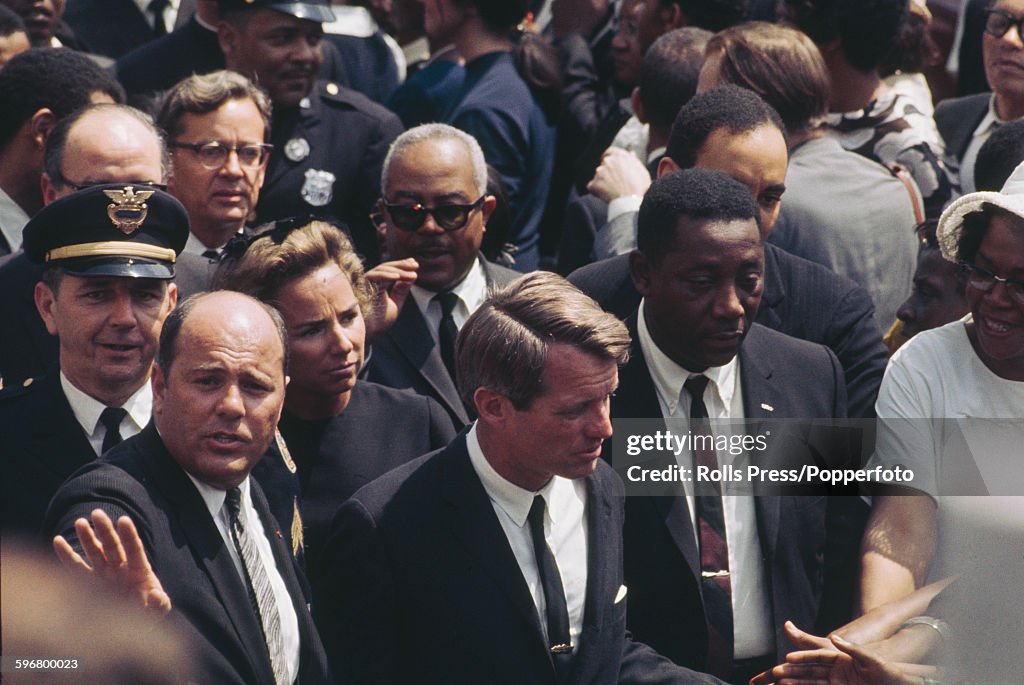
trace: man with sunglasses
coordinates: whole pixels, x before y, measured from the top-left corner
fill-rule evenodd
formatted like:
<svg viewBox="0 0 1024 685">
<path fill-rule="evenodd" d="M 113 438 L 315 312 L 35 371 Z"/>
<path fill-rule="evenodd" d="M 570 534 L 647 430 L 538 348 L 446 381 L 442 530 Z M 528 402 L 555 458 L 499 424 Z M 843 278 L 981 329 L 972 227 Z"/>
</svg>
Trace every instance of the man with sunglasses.
<svg viewBox="0 0 1024 685">
<path fill-rule="evenodd" d="M 194 75 L 182 80 L 168 92 L 157 115 L 157 123 L 166 133 L 173 163 L 168 179 L 168 191 L 182 202 L 189 214 L 190 235 L 184 251 L 217 262 L 223 248 L 232 237 L 242 232 L 258 201 L 271 146 L 266 142 L 270 135 L 270 102 L 266 94 L 245 77 L 233 72 L 222 70 L 203 75 Z"/>
<path fill-rule="evenodd" d="M 971 95 L 942 102 L 936 107 L 935 120 L 946 145 L 947 155 L 959 168 L 960 189 L 965 193 L 976 191 L 975 165 L 980 148 L 991 134 L 1002 124 L 1024 117 L 1024 22 L 1024 0 L 995 0 L 987 10 L 982 45 L 985 74 L 992 92 Z"/>
<path fill-rule="evenodd" d="M 395 276 L 389 286 L 391 299 L 404 303 L 392 328 L 375 342 L 368 370 L 369 380 L 397 388 L 407 388 L 436 399 L 447 409 L 457 427 L 465 426 L 472 418 L 460 399 L 455 384 L 453 366 L 455 338 L 460 327 L 485 300 L 490 289 L 513 281 L 519 273 L 486 261 L 480 251 L 487 221 L 495 207 L 496 199 L 486 193 L 487 175 L 483 152 L 474 137 L 444 124 L 428 124 L 411 129 L 397 138 L 384 161 L 379 208 L 383 217 L 386 248 L 390 260 L 406 260 L 393 265 L 399 270 L 416 272 L 409 302 L 405 297 L 403 279 Z"/>
</svg>

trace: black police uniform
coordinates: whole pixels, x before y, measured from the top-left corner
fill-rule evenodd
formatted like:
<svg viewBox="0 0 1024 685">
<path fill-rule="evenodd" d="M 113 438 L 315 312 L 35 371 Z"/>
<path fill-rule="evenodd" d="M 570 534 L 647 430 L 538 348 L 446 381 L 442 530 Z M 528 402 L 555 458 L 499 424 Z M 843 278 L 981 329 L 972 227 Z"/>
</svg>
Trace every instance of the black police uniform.
<svg viewBox="0 0 1024 685">
<path fill-rule="evenodd" d="M 60 199 L 41 209 L 24 229 L 24 247 L 29 266 L 50 264 L 61 267 L 64 272 L 83 277 L 146 278 L 169 280 L 175 275 L 173 265 L 186 243 L 189 232 L 187 211 L 174 197 L 146 186 L 112 184 L 91 187 Z M 60 382 L 57 368 L 42 378 L 29 380 L 0 392 L 0 435 L 4 435 L 0 451 L 0 528 L 6 533 L 34 534 L 41 525 L 48 502 L 62 482 L 79 467 L 95 459 L 97 455 L 72 410 Z"/>
<path fill-rule="evenodd" d="M 383 161 L 390 145 L 404 128 L 396 115 L 358 93 L 331 82 L 318 81 L 307 98 L 297 108 L 275 109 L 272 127 L 273 150 L 256 210 L 258 222 L 263 223 L 286 217 L 310 215 L 342 222 L 348 227 L 356 249 L 371 265 L 379 262 L 380 255 L 374 228 L 368 215 L 380 193 L 380 178 Z"/>
</svg>

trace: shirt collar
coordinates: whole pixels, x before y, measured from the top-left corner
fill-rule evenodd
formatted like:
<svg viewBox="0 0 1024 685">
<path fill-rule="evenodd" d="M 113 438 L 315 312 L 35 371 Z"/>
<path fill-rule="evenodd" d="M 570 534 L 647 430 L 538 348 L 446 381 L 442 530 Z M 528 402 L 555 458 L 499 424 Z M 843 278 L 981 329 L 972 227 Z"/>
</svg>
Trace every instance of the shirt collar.
<svg viewBox="0 0 1024 685">
<path fill-rule="evenodd" d="M 93 435 L 97 428 L 101 414 L 106 405 L 87 394 L 72 384 L 61 370 L 60 379 L 62 388 L 76 419 L 88 435 Z M 131 419 L 140 430 L 146 426 L 151 418 L 152 408 L 152 395 L 150 383 L 147 381 L 122 405 Z"/>
<path fill-rule="evenodd" d="M 549 519 L 553 521 L 557 519 L 559 513 L 565 509 L 561 504 L 564 494 L 576 490 L 573 482 L 556 475 L 539 491 L 533 492 L 524 489 L 512 483 L 499 474 L 491 465 L 484 455 L 476 433 L 477 424 L 475 422 L 466 436 L 467 449 L 471 463 L 482 483 L 490 499 L 520 528 L 524 526 L 536 495 L 542 495 L 546 503 L 546 509 Z"/>
<path fill-rule="evenodd" d="M 733 357 L 726 365 L 708 368 L 701 372 L 690 371 L 673 361 L 657 346 L 650 334 L 644 312 L 644 303 L 642 299 L 638 312 L 638 341 L 653 382 L 660 399 L 670 415 L 676 413 L 685 382 L 693 375 L 705 375 L 709 380 L 709 387 L 717 392 L 723 406 L 730 407 L 736 391 L 736 383 L 737 357 Z"/>
<path fill-rule="evenodd" d="M 995 95 L 993 94 L 989 100 L 988 108 L 985 115 L 979 123 L 974 132 L 974 136 L 986 136 L 999 126 L 1007 122 L 1000 119 L 996 112 L 995 105 Z"/>
<path fill-rule="evenodd" d="M 485 301 L 487 294 L 487 284 L 486 277 L 479 255 L 464 278 L 449 290 L 458 296 L 459 300 L 466 308 L 469 313 L 473 312 Z M 424 316 L 433 299 L 438 293 L 414 284 L 411 289 L 411 293 Z"/>
<path fill-rule="evenodd" d="M 194 484 L 203 500 L 212 518 L 216 519 L 220 516 L 223 509 L 226 497 L 226 491 L 207 484 L 199 480 L 186 471 L 189 480 Z M 247 477 L 239 486 L 242 496 L 243 506 L 245 501 L 249 499 L 249 478 Z"/>
</svg>

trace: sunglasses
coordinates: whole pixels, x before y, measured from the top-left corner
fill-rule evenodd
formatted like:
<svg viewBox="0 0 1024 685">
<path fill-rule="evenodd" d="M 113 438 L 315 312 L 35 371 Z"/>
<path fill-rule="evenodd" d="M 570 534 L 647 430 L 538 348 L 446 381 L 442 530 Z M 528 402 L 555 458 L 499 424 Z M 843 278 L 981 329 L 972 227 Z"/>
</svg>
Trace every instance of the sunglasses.
<svg viewBox="0 0 1024 685">
<path fill-rule="evenodd" d="M 988 9 L 986 12 L 986 22 L 984 31 L 996 38 L 1001 38 L 1008 32 L 1011 27 L 1016 27 L 1019 38 L 1024 40 L 1024 34 L 1022 34 L 1022 26 L 1024 26 L 1024 17 L 1016 17 L 1007 11 L 1000 9 Z"/>
<path fill-rule="evenodd" d="M 487 195 L 483 195 L 473 203 L 467 204 L 447 204 L 429 208 L 419 203 L 410 205 L 383 203 L 391 218 L 391 224 L 400 230 L 408 232 L 415 232 L 423 226 L 428 215 L 432 216 L 436 224 L 443 230 L 447 232 L 459 230 L 465 226 L 471 213 L 482 205 Z"/>
</svg>

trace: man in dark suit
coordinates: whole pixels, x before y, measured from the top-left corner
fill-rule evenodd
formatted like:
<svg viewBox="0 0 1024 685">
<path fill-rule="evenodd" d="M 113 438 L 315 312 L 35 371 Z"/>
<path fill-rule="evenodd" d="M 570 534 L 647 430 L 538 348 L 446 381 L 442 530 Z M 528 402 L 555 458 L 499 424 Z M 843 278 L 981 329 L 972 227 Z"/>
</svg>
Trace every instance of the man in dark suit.
<svg viewBox="0 0 1024 685">
<path fill-rule="evenodd" d="M 982 53 L 986 78 L 993 93 L 981 93 L 943 101 L 935 109 L 935 122 L 945 142 L 948 161 L 959 168 L 961 192 L 966 193 L 977 190 L 974 181 L 974 168 L 979 149 L 991 133 L 1001 124 L 1024 117 L 1024 82 L 1019 73 L 1024 62 L 1024 44 L 1017 21 L 1024 15 L 1024 0 L 997 0 L 990 3 L 982 39 Z"/>
<path fill-rule="evenodd" d="M 458 364 L 461 395 L 475 406 L 480 419 L 445 449 L 400 467 L 358 491 L 338 512 L 324 559 L 334 583 L 318 599 L 317 620 L 332 662 L 345 669 L 354 682 L 443 684 L 666 683 L 716 682 L 670 664 L 625 633 L 626 588 L 621 584 L 621 485 L 600 458 L 602 442 L 611 435 L 609 400 L 630 342 L 624 325 L 553 273 L 534 273 L 498 292 L 472 315 L 459 335 Z"/>
<path fill-rule="evenodd" d="M 837 355 L 844 369 L 851 417 L 873 417 L 874 403 L 888 357 L 874 313 L 871 297 L 864 289 L 824 267 L 792 255 L 769 243 L 765 243 L 764 293 L 756 322 L 797 338 L 827 345 Z M 730 87 L 695 96 L 679 114 L 668 143 L 666 156 L 659 162 L 658 175 L 684 168 L 697 167 L 724 171 L 746 185 L 760 207 L 761 229 L 768 236 L 779 214 L 779 195 L 785 188 L 787 152 L 782 124 L 773 109 L 761 102 L 760 112 L 749 106 L 740 111 L 733 107 L 721 107 L 715 93 L 736 87 Z M 620 255 L 583 267 L 569 276 L 569 280 L 623 319 L 635 311 L 640 298 L 629 275 L 627 251 L 635 245 L 636 211 L 623 213 L 600 231 L 615 231 L 620 237 L 610 241 L 621 245 Z M 757 138 L 759 145 L 748 144 Z"/>
<path fill-rule="evenodd" d="M 613 418 L 663 419 L 687 424 L 686 432 L 695 433 L 709 420 L 712 433 L 721 437 L 733 420 L 846 417 L 846 394 L 839 362 L 829 348 L 791 338 L 752 322 L 763 292 L 764 254 L 758 207 L 745 186 L 719 170 L 692 169 L 664 175 L 651 186 L 639 211 L 638 249 L 629 256 L 632 277 L 643 299 L 637 313 L 626 321 L 634 335 L 629 364 L 622 370 L 619 389 L 611 404 Z M 782 624 L 789 619 L 820 625 L 826 597 L 850 600 L 860 533 L 851 517 L 857 501 L 838 497 L 733 497 L 695 487 L 674 496 L 639 496 L 626 498 L 625 569 L 627 584 L 634 590 L 627 621 L 632 633 L 681 665 L 706 669 L 734 683 L 745 683 L 789 650 Z M 727 454 L 688 449 L 675 457 L 682 468 L 726 464 Z M 840 585 L 829 573 L 841 569 L 847 561 L 846 585 Z M 750 462 L 765 467 L 764 454 L 749 450 Z"/>
<path fill-rule="evenodd" d="M 149 422 L 152 399 L 148 382 L 161 325 L 176 303 L 173 264 L 187 237 L 187 215 L 179 203 L 168 195 L 145 185 L 104 185 L 77 192 L 49 204 L 30 221 L 25 230 L 26 257 L 33 263 L 47 265 L 34 291 L 36 308 L 49 333 L 58 337 L 60 368 L 44 379 L 11 388 L 0 396 L 0 430 L 4 436 L 4 477 L 0 483 L 0 523 L 6 531 L 37 532 L 47 505 L 57 488 L 75 469 L 94 460 L 122 439 L 138 433 Z"/>
<path fill-rule="evenodd" d="M 328 0 L 306 0 L 296 3 L 273 0 L 219 0 L 220 18 L 218 38 L 228 68 L 246 75 L 267 91 L 273 105 L 272 139 L 273 148 L 256 213 L 258 223 L 312 213 L 345 225 L 357 250 L 371 266 L 380 262 L 376 233 L 368 217 L 377 191 L 382 163 L 389 145 L 403 129 L 397 116 L 369 99 L 336 83 L 317 80 L 317 71 L 323 62 L 322 22 L 334 19 Z"/>
<path fill-rule="evenodd" d="M 453 364 L 455 333 L 486 298 L 489 289 L 509 283 L 520 274 L 485 260 L 480 250 L 486 225 L 497 200 L 487 193 L 487 173 L 483 153 L 474 137 L 444 124 L 427 124 L 407 131 L 395 141 L 385 161 L 382 177 L 382 199 L 379 204 L 385 227 L 386 250 L 392 262 L 368 275 L 390 290 L 390 300 L 402 306 L 391 328 L 374 341 L 368 372 L 369 380 L 393 387 L 410 389 L 438 400 L 448 412 L 459 429 L 470 421 L 472 410 L 463 404 L 456 389 Z M 447 299 L 450 308 L 446 315 L 442 301 Z"/>
<path fill-rule="evenodd" d="M 284 399 L 286 380 L 285 328 L 277 312 L 245 295 L 223 291 L 193 297 L 169 317 L 160 337 L 160 354 L 153 375 L 153 422 L 142 433 L 73 476 L 58 491 L 47 514 L 45 529 L 58 536 L 53 544 L 61 560 L 80 571 L 108 579 L 141 567 L 127 583 L 146 604 L 167 612 L 191 640 L 197 681 L 224 683 L 329 683 L 325 657 L 278 523 L 271 515 L 260 486 L 248 475 L 272 442 Z"/>
</svg>

